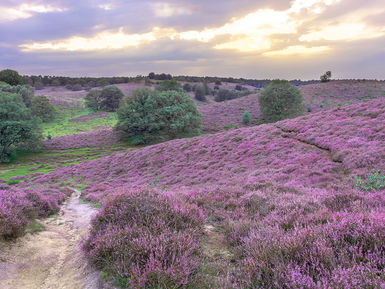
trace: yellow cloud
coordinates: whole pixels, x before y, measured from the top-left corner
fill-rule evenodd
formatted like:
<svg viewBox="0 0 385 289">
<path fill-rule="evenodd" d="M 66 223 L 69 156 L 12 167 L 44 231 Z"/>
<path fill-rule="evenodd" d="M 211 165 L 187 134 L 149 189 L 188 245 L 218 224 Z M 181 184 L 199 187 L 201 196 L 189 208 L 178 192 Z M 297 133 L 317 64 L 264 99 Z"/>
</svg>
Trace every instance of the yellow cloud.
<svg viewBox="0 0 385 289">
<path fill-rule="evenodd" d="M 275 51 L 271 51 L 263 53 L 263 55 L 268 56 L 279 56 L 298 55 L 308 55 L 321 53 L 330 50 L 330 47 L 326 46 L 311 47 L 307 47 L 299 45 L 295 46 L 290 46 L 284 49 Z"/>
<path fill-rule="evenodd" d="M 2 7 L 0 5 L 0 9 L 2 13 L 0 15 L 0 23 L 20 19 L 32 17 L 34 13 L 42 13 L 57 12 L 61 12 L 65 10 L 62 8 L 56 7 L 49 5 L 37 5 L 27 4 L 23 4 L 19 6 L 14 8 Z"/>
</svg>

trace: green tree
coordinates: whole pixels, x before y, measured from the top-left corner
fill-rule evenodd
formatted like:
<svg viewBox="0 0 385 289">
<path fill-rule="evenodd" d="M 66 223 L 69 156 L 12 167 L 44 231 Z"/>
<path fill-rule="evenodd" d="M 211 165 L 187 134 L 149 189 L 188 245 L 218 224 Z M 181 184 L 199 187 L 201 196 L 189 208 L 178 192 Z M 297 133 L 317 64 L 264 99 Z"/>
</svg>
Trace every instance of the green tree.
<svg viewBox="0 0 385 289">
<path fill-rule="evenodd" d="M 187 83 L 186 82 L 183 86 L 183 90 L 187 92 L 191 92 L 192 91 L 192 87 L 191 84 Z"/>
<path fill-rule="evenodd" d="M 181 90 L 181 85 L 175 80 L 165 80 L 161 82 L 156 86 L 156 90 L 159 91 L 170 91 L 172 90 L 177 91 Z"/>
<path fill-rule="evenodd" d="M 46 96 L 42 95 L 40 95 L 34 97 L 31 102 L 31 106 L 30 107 L 32 115 L 39 117 L 43 122 L 48 122 L 53 120 L 55 116 L 55 108 L 50 104 L 49 100 Z"/>
<path fill-rule="evenodd" d="M 195 89 L 195 98 L 199 101 L 206 101 L 205 90 L 203 86 L 196 86 Z"/>
<path fill-rule="evenodd" d="M 40 120 L 32 115 L 30 110 L 24 104 L 20 95 L 6 92 L 0 92 L 0 161 L 6 161 L 18 146 L 22 145 L 26 148 L 35 148 L 38 144 L 41 137 L 41 133 L 39 125 Z"/>
<path fill-rule="evenodd" d="M 331 71 L 327 71 L 325 74 L 321 75 L 320 79 L 322 83 L 323 82 L 327 82 L 330 81 L 331 75 Z"/>
<path fill-rule="evenodd" d="M 23 84 L 23 80 L 22 78 L 17 71 L 9 69 L 5 69 L 5 70 L 0 71 L 0 81 L 3 81 L 11 85 L 19 85 Z"/>
<path fill-rule="evenodd" d="M 87 94 L 85 98 L 85 103 L 87 107 L 95 111 L 97 111 L 101 109 L 101 92 L 103 91 L 96 89 L 91 89 Z"/>
<path fill-rule="evenodd" d="M 245 111 L 242 116 L 242 123 L 246 125 L 250 123 L 250 115 L 248 111 Z"/>
<path fill-rule="evenodd" d="M 300 90 L 296 87 L 292 86 L 288 81 L 284 80 L 274 80 L 259 96 L 259 103 L 260 109 L 262 113 L 262 118 L 267 122 L 274 122 L 288 118 L 291 118 L 299 116 L 303 114 L 302 96 Z"/>
<path fill-rule="evenodd" d="M 119 108 L 119 104 L 124 95 L 123 93 L 118 87 L 114 86 L 108 86 L 103 88 L 100 95 L 101 102 L 100 103 L 100 109 L 106 111 L 115 111 Z"/>
<path fill-rule="evenodd" d="M 181 91 L 166 91 L 162 92 L 156 91 L 152 91 L 146 88 L 136 90 L 127 98 L 122 103 L 118 111 L 118 121 L 116 129 L 125 133 L 126 135 L 133 144 L 146 144 L 162 140 L 172 139 L 178 137 L 184 136 L 199 135 L 201 128 L 201 115 L 192 99 L 186 95 Z"/>
</svg>

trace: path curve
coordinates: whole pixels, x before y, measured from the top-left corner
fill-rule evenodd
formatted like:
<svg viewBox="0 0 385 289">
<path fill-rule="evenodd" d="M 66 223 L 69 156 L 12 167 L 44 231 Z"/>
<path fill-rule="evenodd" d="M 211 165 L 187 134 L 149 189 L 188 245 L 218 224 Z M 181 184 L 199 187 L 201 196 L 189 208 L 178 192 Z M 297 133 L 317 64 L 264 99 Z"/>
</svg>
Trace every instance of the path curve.
<svg viewBox="0 0 385 289">
<path fill-rule="evenodd" d="M 80 247 L 80 241 L 88 234 L 91 217 L 96 213 L 96 209 L 83 202 L 79 199 L 80 195 L 80 191 L 76 191 L 69 200 L 63 205 L 59 214 L 41 221 L 47 230 L 34 235 L 29 234 L 14 241 L 0 244 L 0 288 L 5 289 L 92 289 L 101 288 L 102 286 L 99 282 L 98 273 L 90 268 L 85 260 Z"/>
</svg>

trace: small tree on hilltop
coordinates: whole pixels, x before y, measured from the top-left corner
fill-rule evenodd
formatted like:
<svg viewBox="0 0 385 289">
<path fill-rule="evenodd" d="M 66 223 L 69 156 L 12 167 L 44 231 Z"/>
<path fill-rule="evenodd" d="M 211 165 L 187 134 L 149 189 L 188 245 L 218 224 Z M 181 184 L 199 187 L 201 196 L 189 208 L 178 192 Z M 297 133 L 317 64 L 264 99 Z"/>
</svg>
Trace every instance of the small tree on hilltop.
<svg viewBox="0 0 385 289">
<path fill-rule="evenodd" d="M 288 118 L 292 118 L 303 114 L 302 96 L 300 90 L 296 87 L 292 86 L 288 81 L 284 80 L 274 80 L 259 96 L 259 104 L 263 119 L 267 122 L 274 122 Z"/>
<path fill-rule="evenodd" d="M 5 70 L 0 71 L 0 81 L 2 81 L 14 86 L 15 85 L 19 85 L 23 84 L 23 80 L 22 78 L 17 71 L 9 69 L 5 69 Z"/>
<path fill-rule="evenodd" d="M 103 88 L 100 95 L 101 102 L 100 103 L 100 108 L 101 110 L 110 111 L 112 111 L 110 112 L 118 110 L 119 104 L 124 95 L 123 93 L 118 87 L 114 86 L 108 86 Z"/>
<path fill-rule="evenodd" d="M 49 100 L 46 96 L 42 95 L 40 95 L 34 97 L 31 102 L 31 106 L 30 107 L 32 115 L 39 117 L 43 122 L 48 122 L 53 120 L 55 115 L 55 108 L 50 104 Z"/>
<path fill-rule="evenodd" d="M 322 83 L 323 82 L 327 82 L 330 81 L 331 75 L 331 71 L 327 71 L 325 74 L 321 75 L 320 79 Z"/>
<path fill-rule="evenodd" d="M 146 88 L 138 89 L 131 93 L 130 97 L 123 100 L 118 111 L 118 121 L 116 129 L 123 132 L 133 144 L 146 144 L 162 140 L 172 139 L 177 137 L 197 135 L 200 133 L 202 117 L 192 99 L 180 91 L 166 91 L 162 92 L 156 91 L 152 91 Z"/>
</svg>

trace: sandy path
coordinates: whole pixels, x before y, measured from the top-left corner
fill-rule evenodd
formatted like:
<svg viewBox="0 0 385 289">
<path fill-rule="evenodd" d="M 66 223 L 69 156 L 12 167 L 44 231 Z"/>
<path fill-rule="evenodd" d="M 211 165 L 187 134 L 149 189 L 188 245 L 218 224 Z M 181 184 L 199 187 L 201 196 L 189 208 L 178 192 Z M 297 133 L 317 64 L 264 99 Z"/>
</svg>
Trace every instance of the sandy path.
<svg viewBox="0 0 385 289">
<path fill-rule="evenodd" d="M 79 192 L 76 192 L 62 207 L 61 211 L 57 216 L 46 219 L 41 222 L 46 226 L 46 230 L 34 235 L 29 234 L 12 242 L 0 244 L 0 289 L 46 289 L 50 288 L 61 289 L 89 289 L 100 288 L 98 277 L 98 273 L 88 267 L 81 251 L 80 242 L 88 232 L 91 217 L 96 213 L 96 210 L 87 204 L 82 204 L 79 199 Z"/>
</svg>

